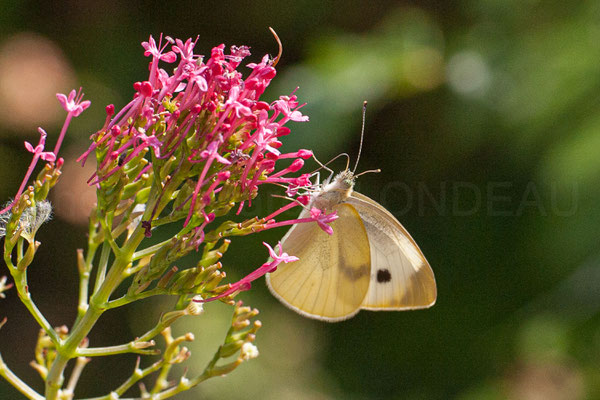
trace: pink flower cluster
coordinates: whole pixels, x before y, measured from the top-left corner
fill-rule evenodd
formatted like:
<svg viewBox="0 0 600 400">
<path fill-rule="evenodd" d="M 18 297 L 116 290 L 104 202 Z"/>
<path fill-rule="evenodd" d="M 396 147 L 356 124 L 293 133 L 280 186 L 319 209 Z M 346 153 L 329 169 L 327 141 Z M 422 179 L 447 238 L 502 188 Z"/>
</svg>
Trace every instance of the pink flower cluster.
<svg viewBox="0 0 600 400">
<path fill-rule="evenodd" d="M 185 212 L 184 228 L 195 229 L 194 237 L 197 246 L 204 238 L 204 230 L 222 208 L 222 203 L 237 204 L 237 214 L 257 195 L 259 186 L 265 184 L 284 185 L 291 202 L 262 220 L 262 229 L 307 222 L 316 222 L 328 233 L 333 233 L 329 224 L 337 216 L 313 209 L 306 218 L 278 222 L 273 219 L 287 209 L 308 204 L 308 197 L 299 195 L 300 189 L 313 186 L 307 174 L 295 175 L 312 155 L 312 151 L 303 149 L 288 153 L 280 153 L 281 139 L 292 131 L 285 125 L 290 121 L 301 122 L 309 120 L 299 111 L 302 107 L 294 93 L 269 103 L 259 99 L 276 74 L 273 60 L 265 55 L 259 63 L 246 64 L 250 71 L 246 78 L 238 69 L 244 58 L 251 54 L 247 46 L 233 47 L 226 54 L 224 44 L 213 48 L 209 58 L 194 54 L 196 40 L 162 39 L 158 43 L 151 37 L 143 45 L 146 57 L 151 57 L 148 80 L 134 84 L 135 97 L 116 114 L 113 106 L 107 106 L 107 119 L 102 129 L 92 136 L 93 143 L 78 161 L 84 162 L 94 150 L 98 158 L 97 172 L 88 182 L 93 185 L 99 185 L 128 168 L 142 156 L 150 162 L 139 171 L 133 181 L 151 173 L 166 177 L 167 183 L 187 188 L 190 193 L 172 212 Z M 152 220 L 162 212 L 158 209 L 149 220 L 141 221 L 147 236 L 151 236 Z M 175 64 L 172 73 L 160 67 L 160 63 Z M 157 170 L 170 162 L 174 165 L 166 172 Z M 279 167 L 281 161 L 286 162 L 287 166 Z"/>
<path fill-rule="evenodd" d="M 296 95 L 284 96 L 270 104 L 259 99 L 277 72 L 268 56 L 263 57 L 260 63 L 251 63 L 247 65 L 252 71 L 245 80 L 237 68 L 243 59 L 250 54 L 248 47 L 232 47 L 229 54 L 225 54 L 223 44 L 212 49 L 210 58 L 204 63 L 203 58 L 193 53 L 196 41 L 169 40 L 164 46 L 151 38 L 143 44 L 146 56 L 152 57 L 148 81 L 134 83 L 135 98 L 113 117 L 114 107 L 107 108 L 108 116 L 106 125 L 96 136 L 95 141 L 79 160 L 84 161 L 93 150 L 103 145 L 108 147 L 109 155 L 99 167 L 98 176 L 91 183 L 96 184 L 112 175 L 143 150 L 151 149 L 157 159 L 167 159 L 184 146 L 188 147 L 187 161 L 202 165 L 189 205 L 188 223 L 193 214 L 201 211 L 210 195 L 219 189 L 210 182 L 229 180 L 228 170 L 242 170 L 239 182 L 241 189 L 250 194 L 262 183 L 283 183 L 293 188 L 310 185 L 307 174 L 289 178 L 290 173 L 299 171 L 313 152 L 305 150 L 285 154 L 279 153 L 280 137 L 290 134 L 290 129 L 284 126 L 289 121 L 307 121 L 308 117 L 301 114 Z M 171 75 L 159 67 L 159 61 L 175 64 L 178 54 L 179 62 Z M 291 158 L 295 159 L 288 167 L 276 172 L 276 161 Z M 124 136 L 129 139 L 115 147 L 116 139 Z M 118 163 L 112 163 L 124 154 L 126 158 Z M 172 51 L 165 51 L 170 43 Z M 204 204 L 196 207 L 199 200 Z M 208 174 L 216 169 L 218 173 Z"/>
<path fill-rule="evenodd" d="M 304 213 L 302 218 L 276 221 L 275 217 L 292 208 L 309 204 L 311 196 L 301 194 L 312 187 L 309 174 L 293 175 L 302 169 L 305 160 L 312 157 L 312 151 L 304 149 L 287 153 L 280 152 L 281 138 L 292 132 L 286 125 L 289 121 L 300 122 L 309 120 L 300 111 L 302 106 L 293 92 L 270 103 L 259 99 L 276 74 L 275 61 L 265 55 L 259 63 L 246 64 L 250 71 L 245 78 L 238 69 L 244 58 L 250 55 L 248 46 L 232 47 L 226 54 L 224 44 L 213 48 L 209 57 L 193 54 L 197 40 L 160 39 L 158 45 L 151 35 L 148 42 L 143 42 L 144 54 L 150 58 L 148 79 L 133 85 L 135 92 L 132 100 L 116 113 L 113 104 L 106 107 L 106 119 L 102 128 L 91 136 L 92 144 L 78 160 L 84 163 L 90 154 L 95 154 L 98 168 L 88 182 L 99 189 L 98 208 L 107 207 L 102 213 L 114 211 L 125 198 L 120 197 L 124 186 L 136 188 L 127 193 L 153 188 L 159 194 L 150 203 L 153 208 L 140 223 L 147 237 L 151 236 L 155 220 L 168 213 L 171 221 L 184 220 L 182 234 L 189 239 L 182 249 L 197 248 L 204 241 L 206 228 L 218 216 L 225 215 L 236 204 L 238 215 L 245 205 L 250 205 L 262 184 L 275 184 L 286 188 L 285 193 L 290 202 L 268 216 L 250 221 L 252 232 L 287 225 L 316 222 L 326 233 L 333 234 L 330 224 L 338 216 L 314 208 Z M 26 149 L 34 154 L 31 164 L 13 202 L 0 213 L 7 212 L 19 199 L 39 159 L 60 167 L 64 161 L 57 156 L 70 121 L 90 106 L 90 101 L 83 101 L 83 93 L 72 90 L 69 95 L 57 94 L 57 98 L 68 114 L 53 152 L 44 151 L 46 132 L 40 128 L 41 137 L 37 147 L 25 142 Z M 220 298 L 249 288 L 252 281 L 275 269 L 279 263 L 294 261 L 295 257 L 283 253 L 277 254 L 267 245 L 273 259 L 213 299 Z M 160 63 L 173 64 L 172 73 L 160 67 Z"/>
</svg>

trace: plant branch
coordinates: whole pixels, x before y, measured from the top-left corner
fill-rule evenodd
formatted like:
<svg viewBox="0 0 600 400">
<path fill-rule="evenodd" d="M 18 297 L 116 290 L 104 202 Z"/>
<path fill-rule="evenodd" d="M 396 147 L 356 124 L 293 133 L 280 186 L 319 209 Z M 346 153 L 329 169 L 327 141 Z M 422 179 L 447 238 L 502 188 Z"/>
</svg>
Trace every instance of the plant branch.
<svg viewBox="0 0 600 400">
<path fill-rule="evenodd" d="M 118 248 L 115 242 L 111 243 L 108 228 L 103 226 L 105 237 L 115 252 L 115 259 L 104 280 L 92 296 L 90 300 L 89 307 L 81 320 L 73 328 L 69 336 L 64 342 L 57 346 L 57 356 L 51 367 L 46 380 L 46 400 L 56 400 L 64 380 L 63 372 L 69 360 L 74 358 L 80 344 L 106 309 L 106 304 L 110 296 L 123 280 L 124 272 L 131 262 L 131 256 L 144 238 L 144 230 L 139 224 L 130 237 L 124 244 L 122 248 Z M 150 201 L 151 208 L 145 212 L 150 213 L 155 201 Z"/>
<path fill-rule="evenodd" d="M 27 278 L 26 271 L 20 271 L 11 269 L 11 270 L 19 298 L 40 326 L 48 335 L 54 344 L 58 346 L 61 342 L 61 340 L 57 333 L 37 307 L 31 298 L 31 295 L 28 289 Z"/>
<path fill-rule="evenodd" d="M 29 399 L 34 400 L 44 400 L 44 397 L 36 392 L 11 371 L 5 363 L 0 354 L 0 375 L 14 387 Z"/>
<path fill-rule="evenodd" d="M 106 309 L 111 309 L 123 306 L 142 299 L 162 294 L 166 294 L 168 292 L 164 289 L 160 288 L 156 288 L 149 290 L 145 291 L 134 296 L 126 295 L 114 300 L 109 301 L 106 305 Z"/>
<path fill-rule="evenodd" d="M 159 250 L 162 246 L 171 242 L 171 238 L 160 243 L 151 246 L 136 252 L 133 254 L 132 261 L 134 261 L 142 258 L 148 255 L 154 254 L 155 252 Z"/>
<path fill-rule="evenodd" d="M 97 269 L 96 276 L 93 293 L 97 292 L 104 281 L 106 274 L 106 270 L 108 265 L 108 261 L 110 253 L 110 247 L 105 241 L 102 245 L 102 247 L 99 264 Z"/>
<path fill-rule="evenodd" d="M 76 387 L 82 372 L 85 367 L 91 360 L 91 359 L 84 357 L 78 357 L 74 368 L 70 376 L 69 381 L 65 390 L 64 393 L 65 396 L 70 399 L 73 397 L 75 388 Z"/>
<path fill-rule="evenodd" d="M 118 399 L 121 394 L 125 393 L 129 389 L 136 383 L 147 376 L 159 370 L 163 365 L 167 361 L 163 359 L 159 360 L 143 370 L 139 368 L 140 359 L 138 358 L 135 369 L 129 378 L 122 384 L 116 389 L 109 394 L 104 396 L 86 399 L 84 400 L 111 400 Z"/>
<path fill-rule="evenodd" d="M 128 343 L 120 345 L 103 347 L 89 348 L 82 348 L 78 349 L 77 354 L 79 356 L 91 357 L 98 356 L 105 356 L 128 353 L 134 353 L 148 355 L 155 355 L 160 354 L 160 350 L 156 349 L 146 349 L 155 345 L 155 341 L 145 341 L 135 340 Z"/>
</svg>

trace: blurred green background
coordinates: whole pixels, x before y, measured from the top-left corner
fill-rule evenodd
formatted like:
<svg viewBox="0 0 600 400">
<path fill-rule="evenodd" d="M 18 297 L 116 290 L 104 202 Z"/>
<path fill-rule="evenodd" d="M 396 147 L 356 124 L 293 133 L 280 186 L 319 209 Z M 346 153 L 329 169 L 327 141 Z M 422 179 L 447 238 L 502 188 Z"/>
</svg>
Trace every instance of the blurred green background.
<svg viewBox="0 0 600 400">
<path fill-rule="evenodd" d="M 262 280 L 239 298 L 261 310 L 262 329 L 256 341 L 262 355 L 223 379 L 212 379 L 180 399 L 228 399 L 600 399 L 600 209 L 597 205 L 600 184 L 600 3 L 526 0 L 402 1 L 188 2 L 96 1 L 38 2 L 0 0 L 0 200 L 13 196 L 29 161 L 22 140 L 37 141 L 36 126 L 44 126 L 51 136 L 58 134 L 63 115 L 53 94 L 82 86 L 93 106 L 72 124 L 64 154 L 77 154 L 104 119 L 104 104 L 124 105 L 133 92 L 132 83 L 146 78 L 147 62 L 139 42 L 161 32 L 179 38 L 200 36 L 196 50 L 207 55 L 215 44 L 246 44 L 252 47 L 254 62 L 266 53 L 276 54 L 276 44 L 266 27 L 273 26 L 285 44 L 278 75 L 265 97 L 268 102 L 295 89 L 311 121 L 293 126 L 287 148 L 312 148 L 322 161 L 346 151 L 354 158 L 358 150 L 362 100 L 369 100 L 361 170 L 381 168 L 383 173 L 363 176 L 356 189 L 382 203 L 399 218 L 418 243 L 435 271 L 439 292 L 437 304 L 429 310 L 398 313 L 362 312 L 349 321 L 333 324 L 307 320 L 291 312 L 271 297 Z M 73 159 L 67 161 L 64 179 L 53 196 L 57 217 L 37 234 L 42 246 L 30 273 L 33 297 L 54 325 L 72 324 L 76 305 L 75 248 L 84 246 L 86 229 L 82 217 L 90 198 L 81 185 L 90 172 L 78 170 Z M 9 366 L 39 391 L 41 382 L 29 365 L 38 328 L 11 290 L 0 304 L 0 317 L 9 317 L 0 334 L 0 352 Z M 91 334 L 92 345 L 118 344 L 144 332 L 173 301 L 156 299 L 104 316 L 99 323 L 108 329 Z M 224 335 L 231 314 L 223 305 L 209 304 L 206 315 L 175 326 L 182 333 L 188 330 L 196 334 L 189 374 L 202 370 Z M 132 357 L 93 361 L 85 370 L 77 397 L 100 395 L 121 382 L 134 366 Z M 266 259 L 262 241 L 275 243 L 285 230 L 234 240 L 224 264 L 231 279 L 243 276 Z M 265 197 L 251 211 L 264 216 L 278 201 Z M 0 380 L 0 399 L 20 398 L 5 382 Z"/>
</svg>

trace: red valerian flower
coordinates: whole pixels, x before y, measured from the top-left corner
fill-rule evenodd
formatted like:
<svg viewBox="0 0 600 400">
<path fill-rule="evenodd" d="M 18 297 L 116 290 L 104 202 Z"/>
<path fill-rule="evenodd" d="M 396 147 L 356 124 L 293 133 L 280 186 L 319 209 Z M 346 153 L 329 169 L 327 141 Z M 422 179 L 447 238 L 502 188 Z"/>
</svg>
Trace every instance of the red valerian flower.
<svg viewBox="0 0 600 400">
<path fill-rule="evenodd" d="M 297 257 L 289 255 L 283 251 L 280 243 L 275 247 L 278 248 L 278 252 L 273 249 L 268 243 L 262 242 L 267 247 L 271 260 L 266 262 L 260 267 L 235 283 L 229 284 L 229 288 L 219 295 L 200 300 L 193 300 L 199 302 L 205 302 L 212 301 L 234 295 L 242 291 L 249 290 L 253 281 L 263 276 L 267 273 L 270 273 L 276 270 L 278 265 L 282 263 L 287 263 L 299 260 Z"/>
</svg>

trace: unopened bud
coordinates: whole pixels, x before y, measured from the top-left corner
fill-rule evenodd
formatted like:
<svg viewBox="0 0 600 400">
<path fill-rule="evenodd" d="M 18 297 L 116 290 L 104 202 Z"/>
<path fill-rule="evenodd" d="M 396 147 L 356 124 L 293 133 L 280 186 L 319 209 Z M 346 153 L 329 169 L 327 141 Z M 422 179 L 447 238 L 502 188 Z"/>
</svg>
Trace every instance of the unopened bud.
<svg viewBox="0 0 600 400">
<path fill-rule="evenodd" d="M 145 81 L 141 83 L 140 88 L 140 92 L 143 96 L 150 97 L 152 94 L 153 89 L 152 85 L 149 81 Z"/>
<path fill-rule="evenodd" d="M 292 164 L 287 168 L 292 172 L 296 172 L 300 170 L 303 166 L 304 165 L 304 161 L 301 159 L 297 159 L 292 162 Z"/>
</svg>

